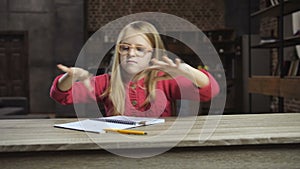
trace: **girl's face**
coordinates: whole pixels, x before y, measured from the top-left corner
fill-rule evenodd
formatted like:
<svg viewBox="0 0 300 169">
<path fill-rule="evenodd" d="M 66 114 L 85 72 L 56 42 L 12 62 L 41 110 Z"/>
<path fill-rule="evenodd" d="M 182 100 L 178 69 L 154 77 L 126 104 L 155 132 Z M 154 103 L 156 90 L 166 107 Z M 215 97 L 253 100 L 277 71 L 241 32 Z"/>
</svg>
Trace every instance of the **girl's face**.
<svg viewBox="0 0 300 169">
<path fill-rule="evenodd" d="M 140 34 L 135 34 L 134 30 L 130 29 L 128 30 L 127 30 L 124 36 L 125 37 L 120 43 L 117 47 L 118 53 L 119 51 L 121 65 L 122 69 L 130 75 L 133 76 L 142 71 L 146 69 L 149 65 L 149 63 L 152 57 L 152 50 L 153 50 L 151 46 L 150 41 L 148 41 L 144 35 Z"/>
</svg>

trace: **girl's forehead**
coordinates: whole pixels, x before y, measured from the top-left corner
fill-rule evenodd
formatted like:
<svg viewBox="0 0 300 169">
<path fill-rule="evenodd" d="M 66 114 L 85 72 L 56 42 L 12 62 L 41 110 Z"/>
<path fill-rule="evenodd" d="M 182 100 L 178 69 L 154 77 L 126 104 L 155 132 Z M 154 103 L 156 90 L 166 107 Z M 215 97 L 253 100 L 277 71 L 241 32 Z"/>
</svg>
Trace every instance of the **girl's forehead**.
<svg viewBox="0 0 300 169">
<path fill-rule="evenodd" d="M 141 32 L 130 29 L 126 31 L 125 31 L 121 41 L 124 42 L 132 44 L 136 44 L 147 45 L 147 46 L 151 44 L 149 40 L 145 34 Z"/>
<path fill-rule="evenodd" d="M 126 39 L 132 37 L 139 36 L 140 35 L 144 35 L 142 32 L 131 28 L 128 28 L 126 31 L 125 29 L 122 39 Z"/>
</svg>

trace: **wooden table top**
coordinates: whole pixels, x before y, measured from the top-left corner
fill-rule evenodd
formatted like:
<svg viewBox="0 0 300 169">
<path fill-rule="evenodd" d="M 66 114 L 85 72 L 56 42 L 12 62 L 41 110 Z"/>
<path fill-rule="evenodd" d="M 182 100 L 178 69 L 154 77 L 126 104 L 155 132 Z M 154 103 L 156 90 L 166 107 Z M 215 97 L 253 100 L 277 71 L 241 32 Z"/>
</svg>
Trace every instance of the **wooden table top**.
<svg viewBox="0 0 300 169">
<path fill-rule="evenodd" d="M 78 119 L 33 119 L 11 120 L 0 120 L 0 152 L 48 151 L 73 150 L 97 150 L 105 148 L 135 148 L 172 147 L 217 146 L 240 145 L 275 144 L 300 143 L 300 113 L 279 113 L 277 114 L 255 114 L 212 116 L 185 117 L 177 118 L 173 117 L 167 118 L 165 123 L 137 128 L 139 130 L 147 131 L 148 135 L 127 135 L 115 133 L 106 133 L 100 134 L 57 128 L 52 125 L 69 122 L 76 121 Z"/>
</svg>

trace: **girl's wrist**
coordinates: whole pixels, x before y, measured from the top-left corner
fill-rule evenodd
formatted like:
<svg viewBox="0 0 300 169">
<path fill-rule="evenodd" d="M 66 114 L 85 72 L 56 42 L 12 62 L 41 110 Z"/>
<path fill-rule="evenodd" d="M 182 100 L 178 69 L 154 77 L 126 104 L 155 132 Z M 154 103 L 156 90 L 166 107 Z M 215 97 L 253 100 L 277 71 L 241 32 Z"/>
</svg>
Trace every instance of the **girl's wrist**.
<svg viewBox="0 0 300 169">
<path fill-rule="evenodd" d="M 73 82 L 72 81 L 73 77 L 67 73 L 66 72 L 63 76 L 62 75 L 58 81 L 57 88 L 58 86 L 59 90 L 64 91 L 68 91 L 71 87 Z"/>
<path fill-rule="evenodd" d="M 193 68 L 189 65 L 185 63 L 181 63 L 181 71 L 182 73 L 181 74 L 185 76 L 190 76 L 191 74 L 191 68 Z"/>
<path fill-rule="evenodd" d="M 185 63 L 183 63 L 182 67 L 182 71 L 184 76 L 192 81 L 197 87 L 201 87 L 205 86 L 209 83 L 209 79 L 208 79 L 207 75 L 204 74 L 204 73 L 197 69 Z"/>
</svg>

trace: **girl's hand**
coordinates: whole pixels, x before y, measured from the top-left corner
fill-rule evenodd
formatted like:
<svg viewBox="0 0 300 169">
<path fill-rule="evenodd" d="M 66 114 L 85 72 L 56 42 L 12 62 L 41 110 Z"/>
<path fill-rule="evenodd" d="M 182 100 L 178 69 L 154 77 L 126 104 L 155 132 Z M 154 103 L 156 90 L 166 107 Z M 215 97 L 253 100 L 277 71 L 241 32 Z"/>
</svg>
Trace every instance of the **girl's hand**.
<svg viewBox="0 0 300 169">
<path fill-rule="evenodd" d="M 61 64 L 58 64 L 57 67 L 61 70 L 66 73 L 73 78 L 74 81 L 80 80 L 78 81 L 83 81 L 90 78 L 91 76 L 89 72 L 81 68 L 75 67 L 68 67 Z"/>
<path fill-rule="evenodd" d="M 77 81 L 81 81 L 85 86 L 88 90 L 92 91 L 92 86 L 91 88 L 90 80 L 91 74 L 87 71 L 81 68 L 75 67 L 68 67 L 61 64 L 59 64 L 57 65 L 58 69 L 59 69 L 66 73 L 67 76 L 71 77 L 73 82 Z"/>
<path fill-rule="evenodd" d="M 151 69 L 156 69 L 161 70 L 171 75 L 172 76 L 184 75 L 186 71 L 184 62 L 183 64 L 182 62 L 181 64 L 181 60 L 177 58 L 175 59 L 175 63 L 169 58 L 167 56 L 163 56 L 161 61 L 155 58 L 151 60 L 153 64 L 153 65 L 148 68 Z"/>
<path fill-rule="evenodd" d="M 207 75 L 200 71 L 196 69 L 185 63 L 181 63 L 181 60 L 177 58 L 176 60 L 175 58 L 175 63 L 170 59 L 166 56 L 163 56 L 161 61 L 156 59 L 157 58 L 152 59 L 152 61 L 153 65 L 149 67 L 150 71 L 152 69 L 156 69 L 161 70 L 165 72 L 173 77 L 179 76 L 180 75 L 184 76 L 192 81 L 196 86 L 201 87 L 205 86 L 209 84 L 209 79 Z M 162 80 L 171 78 L 171 77 L 167 75 L 168 76 L 157 77 L 157 80 Z"/>
</svg>

